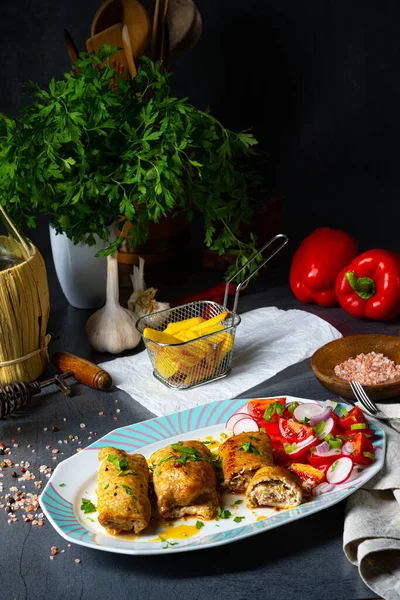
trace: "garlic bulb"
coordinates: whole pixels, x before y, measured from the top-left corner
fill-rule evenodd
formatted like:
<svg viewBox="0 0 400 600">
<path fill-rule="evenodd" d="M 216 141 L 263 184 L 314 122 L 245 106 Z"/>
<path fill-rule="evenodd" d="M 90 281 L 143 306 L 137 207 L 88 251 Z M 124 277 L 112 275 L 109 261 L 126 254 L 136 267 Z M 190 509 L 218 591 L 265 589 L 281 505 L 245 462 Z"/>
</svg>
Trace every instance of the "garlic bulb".
<svg viewBox="0 0 400 600">
<path fill-rule="evenodd" d="M 86 331 L 90 345 L 96 350 L 100 352 L 109 352 L 113 354 L 117 354 L 129 349 L 135 348 L 139 343 L 141 339 L 140 333 L 136 330 L 136 318 L 132 312 L 120 306 L 119 301 L 118 276 L 118 267 L 117 254 L 107 256 L 107 288 L 106 303 L 104 307 L 92 315 L 88 320 L 86 324 Z"/>
<path fill-rule="evenodd" d="M 138 319 L 145 315 L 163 310 L 170 307 L 169 303 L 156 301 L 155 296 L 158 290 L 153 287 L 146 289 L 146 284 L 144 280 L 144 259 L 139 256 L 139 267 L 133 266 L 133 275 L 130 275 L 133 287 L 133 292 L 128 301 L 128 309 L 133 312 L 134 316 Z M 153 325 L 154 327 L 158 321 L 154 320 Z"/>
</svg>

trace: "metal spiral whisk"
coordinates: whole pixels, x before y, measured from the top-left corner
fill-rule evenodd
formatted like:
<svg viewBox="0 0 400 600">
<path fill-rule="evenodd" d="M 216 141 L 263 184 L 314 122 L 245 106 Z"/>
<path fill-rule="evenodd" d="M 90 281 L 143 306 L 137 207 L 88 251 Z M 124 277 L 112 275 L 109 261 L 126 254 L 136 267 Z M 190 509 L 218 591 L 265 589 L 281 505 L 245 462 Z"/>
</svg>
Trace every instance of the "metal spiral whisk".
<svg viewBox="0 0 400 600">
<path fill-rule="evenodd" d="M 42 388 L 52 384 L 56 383 L 67 396 L 71 393 L 71 389 L 64 383 L 63 379 L 73 376 L 73 372 L 68 372 L 60 375 L 56 375 L 54 378 L 41 382 L 34 382 L 28 383 L 20 381 L 13 382 L 6 384 L 0 384 L 0 419 L 1 419 L 15 411 L 22 409 L 28 405 L 32 399 L 33 396 L 40 393 Z"/>
</svg>

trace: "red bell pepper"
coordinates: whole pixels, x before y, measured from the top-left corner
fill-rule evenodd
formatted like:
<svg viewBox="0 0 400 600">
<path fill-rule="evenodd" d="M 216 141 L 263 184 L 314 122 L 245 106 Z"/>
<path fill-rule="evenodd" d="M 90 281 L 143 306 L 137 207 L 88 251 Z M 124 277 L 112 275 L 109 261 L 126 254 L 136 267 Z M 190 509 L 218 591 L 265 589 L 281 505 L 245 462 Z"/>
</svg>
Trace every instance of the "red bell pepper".
<svg viewBox="0 0 400 600">
<path fill-rule="evenodd" d="M 362 253 L 340 272 L 337 278 L 335 288 L 337 297 L 342 308 L 352 316 L 377 320 L 391 320 L 400 314 L 400 254 L 391 251 L 379 249 L 374 249 Z"/>
<path fill-rule="evenodd" d="M 336 277 L 343 267 L 357 255 L 358 250 L 356 241 L 347 233 L 326 227 L 315 230 L 311 235 L 305 238 L 295 253 L 290 270 L 290 286 L 297 299 L 308 303 L 315 302 L 319 305 L 327 307 L 334 306 L 337 302 L 335 291 L 335 285 Z"/>
</svg>

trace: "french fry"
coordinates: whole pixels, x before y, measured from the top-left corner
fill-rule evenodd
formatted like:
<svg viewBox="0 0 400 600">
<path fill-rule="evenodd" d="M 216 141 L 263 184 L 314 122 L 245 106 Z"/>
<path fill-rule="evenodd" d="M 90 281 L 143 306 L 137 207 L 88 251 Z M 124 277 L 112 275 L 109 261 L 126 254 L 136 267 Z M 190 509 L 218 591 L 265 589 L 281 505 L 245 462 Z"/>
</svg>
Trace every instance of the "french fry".
<svg viewBox="0 0 400 600">
<path fill-rule="evenodd" d="M 201 317 L 194 317 L 192 318 L 181 321 L 170 323 L 168 325 L 164 331 L 164 333 L 172 335 L 190 329 L 201 324 L 206 321 Z"/>
<path fill-rule="evenodd" d="M 182 341 L 190 341 L 197 338 L 199 336 L 197 335 L 189 329 L 190 330 L 187 330 L 181 331 L 175 334 L 175 337 Z"/>
<path fill-rule="evenodd" d="M 217 325 L 220 323 L 227 317 L 228 313 L 226 310 L 218 315 L 212 318 L 207 320 L 202 323 L 192 327 L 192 331 L 197 332 L 201 332 L 205 329 L 211 328 L 212 326 Z M 202 332 L 201 335 L 203 335 Z"/>
<path fill-rule="evenodd" d="M 169 344 L 173 345 L 181 343 L 181 340 L 173 336 L 160 331 L 149 328 L 145 328 L 143 332 L 143 337 L 159 343 L 165 344 Z"/>
<path fill-rule="evenodd" d="M 233 336 L 229 332 L 225 332 L 218 335 L 219 338 L 223 338 L 219 344 L 216 350 L 216 363 L 219 367 L 225 357 L 232 349 L 234 341 Z"/>
<path fill-rule="evenodd" d="M 170 378 L 178 372 L 179 367 L 176 363 L 165 351 L 168 348 L 161 348 L 159 352 L 155 353 L 155 362 L 156 368 L 159 374 L 166 379 Z"/>
</svg>

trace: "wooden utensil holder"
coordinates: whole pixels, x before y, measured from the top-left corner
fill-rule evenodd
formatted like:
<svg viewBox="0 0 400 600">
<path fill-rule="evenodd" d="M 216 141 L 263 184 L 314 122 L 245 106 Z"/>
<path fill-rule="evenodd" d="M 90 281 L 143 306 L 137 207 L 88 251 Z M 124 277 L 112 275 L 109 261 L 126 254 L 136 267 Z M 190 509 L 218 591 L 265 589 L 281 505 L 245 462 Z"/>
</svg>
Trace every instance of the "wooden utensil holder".
<svg viewBox="0 0 400 600">
<path fill-rule="evenodd" d="M 48 363 L 48 356 L 47 347 L 51 336 L 46 335 L 50 307 L 49 293 L 45 263 L 38 249 L 29 241 L 22 236 L 0 205 L 0 224 L 3 223 L 9 235 L 0 235 L 0 244 L 6 251 L 24 261 L 0 272 L 0 384 L 5 384 L 17 380 L 28 382 L 36 380 L 44 371 Z"/>
</svg>

